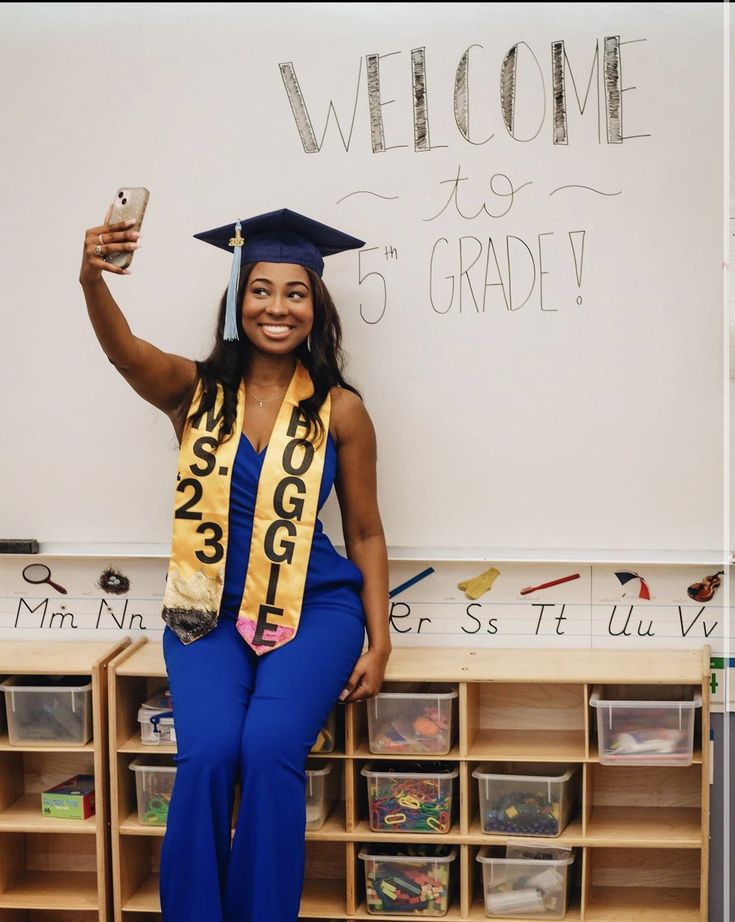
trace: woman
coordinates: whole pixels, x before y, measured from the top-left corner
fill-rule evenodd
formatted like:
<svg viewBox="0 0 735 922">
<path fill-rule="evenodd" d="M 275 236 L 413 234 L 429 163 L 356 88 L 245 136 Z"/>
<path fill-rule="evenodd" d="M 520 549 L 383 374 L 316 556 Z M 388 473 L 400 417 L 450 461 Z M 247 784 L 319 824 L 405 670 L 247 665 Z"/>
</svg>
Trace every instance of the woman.
<svg viewBox="0 0 735 922">
<path fill-rule="evenodd" d="M 177 773 L 162 850 L 160 885 L 163 922 L 296 922 L 304 876 L 305 759 L 337 698 L 355 703 L 379 692 L 391 649 L 387 613 L 387 555 L 376 495 L 375 430 L 358 394 L 341 376 L 340 321 L 320 274 L 325 256 L 363 243 L 285 209 L 196 236 L 234 253 L 230 285 L 220 305 L 215 348 L 204 363 L 165 353 L 132 334 L 101 273 L 125 274 L 106 257 L 140 247 L 140 234 L 123 224 L 104 225 L 87 230 L 80 278 L 93 328 L 106 355 L 139 395 L 168 414 L 180 444 L 171 556 L 164 600 L 163 648 L 175 711 L 177 739 Z M 335 482 L 348 558 L 336 553 L 315 517 Z M 236 783 L 240 782 L 241 802 L 232 845 L 231 821 Z M 365 627 L 370 641 L 362 653 Z"/>
</svg>

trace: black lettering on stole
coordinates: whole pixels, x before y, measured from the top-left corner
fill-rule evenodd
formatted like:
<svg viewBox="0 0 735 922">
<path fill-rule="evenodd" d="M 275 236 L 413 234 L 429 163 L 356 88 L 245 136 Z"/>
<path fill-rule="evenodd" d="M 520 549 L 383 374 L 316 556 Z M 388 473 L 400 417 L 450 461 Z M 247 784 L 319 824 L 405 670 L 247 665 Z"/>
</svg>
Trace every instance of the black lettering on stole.
<svg viewBox="0 0 735 922">
<path fill-rule="evenodd" d="M 210 474 L 214 468 L 216 461 L 215 453 L 217 446 L 217 439 L 212 436 L 202 436 L 196 440 L 192 448 L 192 452 L 195 456 L 203 461 L 205 466 L 203 468 L 196 464 L 190 464 L 190 471 L 200 477 L 204 477 Z"/>
<path fill-rule="evenodd" d="M 263 633 L 267 628 L 274 629 L 274 626 L 269 624 L 267 619 L 270 614 L 282 617 L 284 612 L 282 608 L 275 606 L 260 603 L 259 608 L 257 622 L 253 638 L 253 645 L 268 646 L 274 646 L 276 641 L 264 638 Z"/>
<path fill-rule="evenodd" d="M 253 640 L 254 645 L 274 646 L 276 642 L 265 638 L 264 631 L 275 627 L 267 621 L 269 616 L 283 617 L 284 609 L 275 604 L 282 563 L 291 566 L 296 543 L 278 532 L 285 531 L 288 538 L 296 538 L 297 530 L 294 520 L 300 523 L 303 513 L 306 487 L 301 477 L 311 467 L 314 457 L 314 447 L 310 441 L 296 436 L 300 427 L 308 431 L 308 423 L 298 407 L 293 407 L 286 434 L 291 438 L 284 450 L 282 461 L 283 470 L 287 473 L 276 485 L 272 503 L 274 512 L 280 517 L 269 524 L 264 540 L 264 551 L 271 565 L 265 602 L 261 602 L 258 607 L 258 615 Z M 294 453 L 299 447 L 303 450 L 303 457 L 298 466 L 294 460 Z M 285 492 L 290 486 L 295 492 L 286 499 Z"/>
<path fill-rule="evenodd" d="M 299 497 L 303 497 L 306 491 L 304 482 L 300 478 L 293 476 L 289 476 L 283 478 L 277 485 L 274 494 L 274 508 L 277 515 L 285 519 L 295 519 L 300 522 L 302 516 L 304 504 L 304 500 L 292 495 L 287 500 L 289 504 L 288 508 L 284 507 L 285 492 L 288 487 L 295 487 L 295 492 Z"/>
<path fill-rule="evenodd" d="M 211 533 L 204 541 L 204 548 L 196 549 L 195 556 L 200 562 L 206 564 L 217 564 L 225 557 L 225 546 L 222 541 L 223 529 L 217 522 L 202 522 L 203 514 L 197 507 L 204 494 L 203 480 L 212 475 L 216 465 L 217 438 L 211 435 L 204 435 L 197 438 L 191 449 L 191 453 L 202 462 L 189 463 L 189 469 L 193 475 L 180 479 L 177 485 L 177 491 L 183 493 L 191 490 L 191 495 L 174 511 L 175 519 L 186 519 L 201 522 L 195 531 L 200 534 Z M 213 407 L 206 415 L 206 428 L 210 433 L 222 416 L 222 409 L 215 417 Z M 196 419 L 201 421 L 202 413 Z M 195 424 L 193 428 L 200 428 Z"/>
<path fill-rule="evenodd" d="M 281 539 L 278 551 L 276 549 L 275 544 L 277 532 L 281 529 L 285 530 L 292 539 L 296 536 L 296 527 L 293 522 L 289 520 L 278 519 L 270 523 L 264 539 L 264 548 L 267 558 L 274 563 L 292 563 L 294 548 L 294 542 L 286 540 L 285 538 Z"/>
<path fill-rule="evenodd" d="M 314 448 L 311 442 L 305 439 L 298 438 L 294 438 L 287 443 L 283 456 L 283 468 L 289 474 L 296 476 L 301 476 L 309 470 L 313 461 L 314 455 Z M 303 458 L 297 467 L 294 461 L 294 453 L 298 448 L 302 448 L 304 452 Z"/>
<path fill-rule="evenodd" d="M 209 433 L 213 433 L 223 416 L 224 401 L 218 413 L 215 416 L 215 409 L 214 405 L 205 411 L 200 411 L 195 414 L 192 419 L 192 427 L 198 430 L 202 428 L 202 421 L 204 418 L 204 429 Z"/>
<path fill-rule="evenodd" d="M 302 428 L 308 432 L 308 422 L 298 406 L 294 406 L 292 411 L 287 430 L 287 434 L 291 439 L 297 436 L 298 428 Z"/>
</svg>

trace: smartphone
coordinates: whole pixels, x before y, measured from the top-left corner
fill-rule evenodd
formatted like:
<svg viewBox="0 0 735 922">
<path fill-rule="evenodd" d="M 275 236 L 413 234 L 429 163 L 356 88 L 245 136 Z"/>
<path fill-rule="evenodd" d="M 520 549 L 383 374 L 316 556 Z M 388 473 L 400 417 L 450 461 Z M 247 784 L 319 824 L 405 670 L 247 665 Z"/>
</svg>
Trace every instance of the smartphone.
<svg viewBox="0 0 735 922">
<path fill-rule="evenodd" d="M 108 223 L 112 224 L 134 219 L 136 223 L 128 229 L 131 230 L 140 231 L 141 226 L 149 198 L 149 191 L 143 187 L 124 187 L 117 190 L 113 202 Z M 123 251 L 112 253 L 105 260 L 121 268 L 128 268 L 131 264 L 134 251 Z"/>
</svg>

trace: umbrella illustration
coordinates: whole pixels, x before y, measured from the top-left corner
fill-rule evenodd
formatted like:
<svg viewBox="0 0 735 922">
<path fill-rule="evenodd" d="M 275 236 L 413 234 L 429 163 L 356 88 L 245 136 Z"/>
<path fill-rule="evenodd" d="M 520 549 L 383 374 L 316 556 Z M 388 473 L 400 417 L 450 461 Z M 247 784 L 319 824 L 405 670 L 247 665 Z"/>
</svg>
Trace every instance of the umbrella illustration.
<svg viewBox="0 0 735 922">
<path fill-rule="evenodd" d="M 623 586 L 632 580 L 639 580 L 638 594 L 638 598 L 649 599 L 650 601 L 650 592 L 645 580 L 636 573 L 632 571 L 616 571 L 615 575 Z M 626 596 L 624 592 L 622 596 Z"/>
</svg>

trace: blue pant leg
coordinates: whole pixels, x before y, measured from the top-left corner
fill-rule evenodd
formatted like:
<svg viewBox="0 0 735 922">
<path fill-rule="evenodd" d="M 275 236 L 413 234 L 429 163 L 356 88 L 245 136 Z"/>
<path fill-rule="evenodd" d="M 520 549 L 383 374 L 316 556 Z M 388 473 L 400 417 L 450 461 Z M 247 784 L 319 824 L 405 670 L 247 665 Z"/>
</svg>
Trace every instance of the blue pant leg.
<svg viewBox="0 0 735 922">
<path fill-rule="evenodd" d="M 340 608 L 306 606 L 302 611 L 296 637 L 283 646 L 259 657 L 255 686 L 243 728 L 241 768 L 242 797 L 225 889 L 226 922 L 297 922 L 305 866 L 306 788 L 305 762 L 309 752 L 360 655 L 364 640 L 365 616 L 361 612 Z"/>
<path fill-rule="evenodd" d="M 224 922 L 223 894 L 230 854 L 232 809 L 239 771 L 242 728 L 253 688 L 256 655 L 240 638 L 232 621 L 220 620 L 218 626 L 210 633 L 188 645 L 183 644 L 168 626 L 164 629 L 163 648 L 173 702 L 177 742 L 176 775 L 161 854 L 160 894 L 163 922 Z"/>
</svg>

